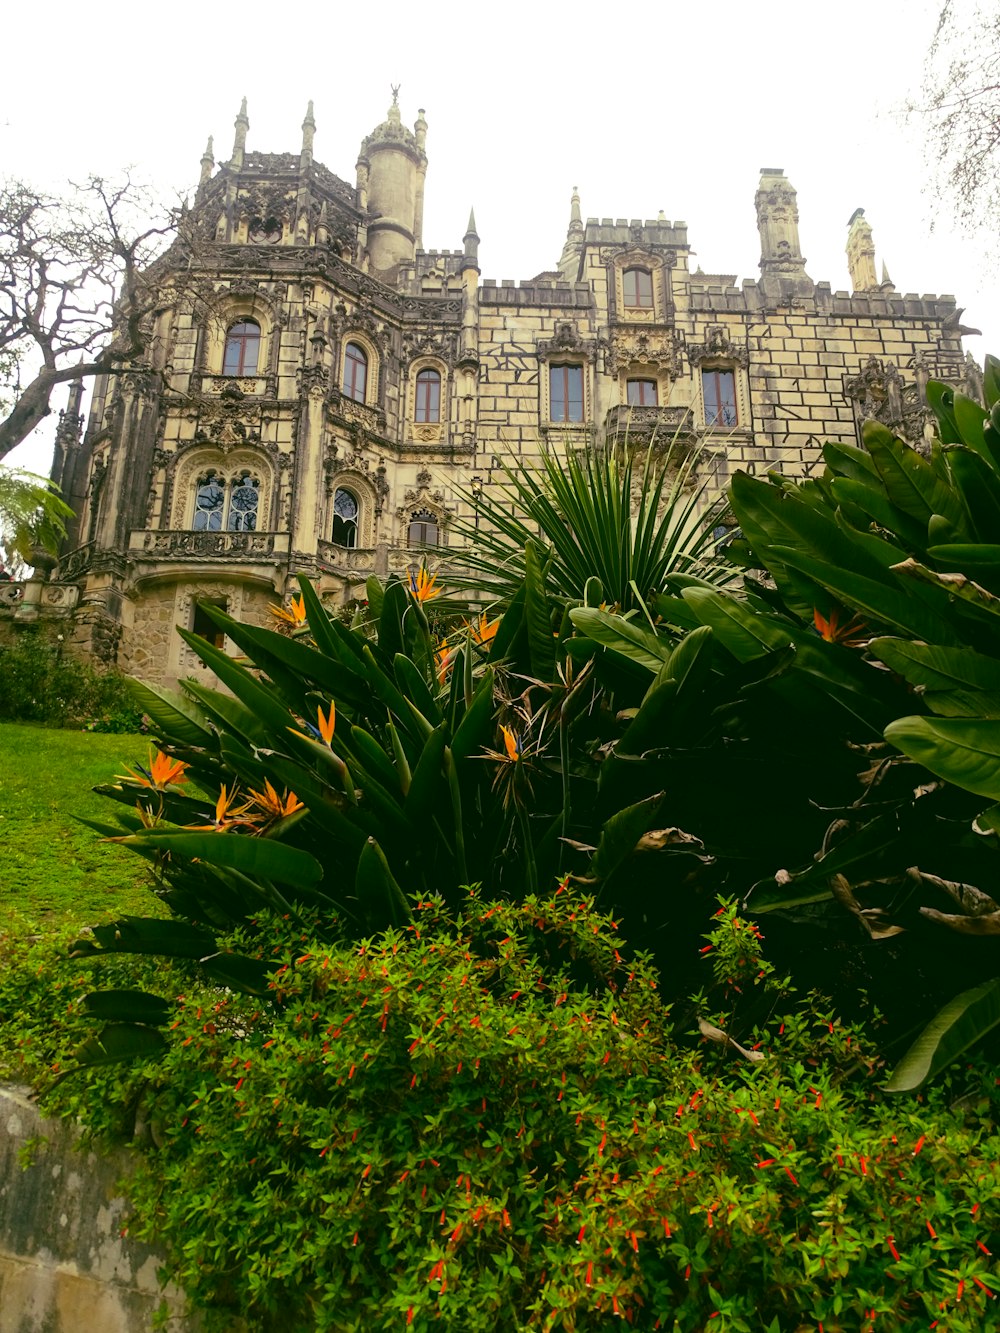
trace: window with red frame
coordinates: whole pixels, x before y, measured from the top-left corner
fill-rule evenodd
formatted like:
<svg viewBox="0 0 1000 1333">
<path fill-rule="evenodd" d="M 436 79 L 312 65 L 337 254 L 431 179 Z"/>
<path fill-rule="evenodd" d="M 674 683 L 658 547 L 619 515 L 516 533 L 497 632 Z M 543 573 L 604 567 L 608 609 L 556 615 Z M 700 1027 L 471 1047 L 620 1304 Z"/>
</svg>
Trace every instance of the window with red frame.
<svg viewBox="0 0 1000 1333">
<path fill-rule="evenodd" d="M 224 356 L 223 375 L 230 377 L 251 376 L 257 374 L 261 336 L 260 325 L 251 320 L 243 320 L 232 325 L 227 331 Z"/>
<path fill-rule="evenodd" d="M 653 287 L 652 274 L 647 270 L 640 268 L 632 268 L 624 271 L 623 276 L 623 290 L 624 304 L 627 308 L 652 309 L 653 305 Z"/>
<path fill-rule="evenodd" d="M 658 388 L 655 380 L 643 379 L 629 379 L 627 383 L 627 402 L 629 406 L 656 406 L 658 402 Z"/>
<path fill-rule="evenodd" d="M 735 427 L 738 423 L 735 377 L 734 371 L 729 369 L 711 368 L 702 370 L 702 384 L 706 426 Z"/>
<path fill-rule="evenodd" d="M 579 365 L 552 365 L 550 369 L 550 421 L 557 423 L 580 422 L 584 419 L 583 402 L 583 367 Z"/>
<path fill-rule="evenodd" d="M 364 403 L 366 399 L 368 360 L 366 353 L 358 344 L 353 342 L 346 344 L 342 390 L 345 396 L 357 402 Z"/>
<path fill-rule="evenodd" d="M 441 396 L 441 376 L 435 369 L 423 369 L 418 374 L 416 380 L 415 421 L 420 424 L 429 423 L 436 423 L 440 422 Z"/>
</svg>

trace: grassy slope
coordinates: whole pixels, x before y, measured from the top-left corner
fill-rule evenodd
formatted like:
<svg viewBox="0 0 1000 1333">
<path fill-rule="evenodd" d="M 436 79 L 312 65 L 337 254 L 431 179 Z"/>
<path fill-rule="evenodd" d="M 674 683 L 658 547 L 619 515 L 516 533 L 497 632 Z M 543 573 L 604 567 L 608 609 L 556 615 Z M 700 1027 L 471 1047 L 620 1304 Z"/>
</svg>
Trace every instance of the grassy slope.
<svg viewBox="0 0 1000 1333">
<path fill-rule="evenodd" d="M 98 834 L 75 821 L 74 815 L 110 822 L 111 803 L 90 791 L 95 784 L 111 781 L 123 764 L 145 758 L 149 742 L 138 736 L 93 734 L 8 723 L 0 725 L 0 933 L 21 916 L 59 927 L 82 926 L 124 912 L 147 914 L 156 911 L 155 901 L 146 889 L 145 863 L 133 853 L 101 841 Z"/>
</svg>

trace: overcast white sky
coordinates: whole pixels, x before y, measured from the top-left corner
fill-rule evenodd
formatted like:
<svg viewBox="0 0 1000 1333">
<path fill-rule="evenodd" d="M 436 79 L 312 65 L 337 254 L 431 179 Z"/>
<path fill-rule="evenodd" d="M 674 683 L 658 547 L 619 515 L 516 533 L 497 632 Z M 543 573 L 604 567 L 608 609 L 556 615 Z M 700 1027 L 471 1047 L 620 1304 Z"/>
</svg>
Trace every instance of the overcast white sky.
<svg viewBox="0 0 1000 1333">
<path fill-rule="evenodd" d="M 423 106 L 429 126 L 424 241 L 427 248 L 459 248 L 470 205 L 475 205 L 483 276 L 522 280 L 556 264 L 565 237 L 571 188 L 579 185 L 584 216 L 683 219 L 704 270 L 756 278 L 759 255 L 753 200 L 761 165 L 783 167 L 798 192 L 802 248 L 811 278 L 849 287 L 844 247 L 850 214 L 861 205 L 899 292 L 954 294 L 984 338 L 966 342 L 976 357 L 1000 349 L 1000 275 L 987 269 L 979 242 L 955 235 L 943 217 L 932 228 L 920 131 L 903 123 L 898 109 L 918 88 L 938 9 L 934 0 L 842 0 L 825 6 L 804 0 L 677 2 L 631 5 L 508 0 L 503 5 L 432 0 L 304 7 L 244 0 L 237 6 L 177 0 L 158 6 L 107 0 L 99 8 L 52 0 L 43 10 L 20 4 L 4 16 L 5 68 L 0 87 L 0 172 L 52 188 L 94 172 L 112 175 L 128 165 L 166 193 L 193 193 L 206 137 L 214 134 L 217 161 L 229 157 L 239 99 L 248 96 L 250 150 L 298 151 L 307 100 L 315 100 L 316 158 L 352 184 L 360 140 L 385 117 L 392 83 L 400 83 L 402 116 L 410 126 Z M 45 471 L 55 418 L 49 418 L 38 443 L 26 444 L 10 460 Z"/>
</svg>

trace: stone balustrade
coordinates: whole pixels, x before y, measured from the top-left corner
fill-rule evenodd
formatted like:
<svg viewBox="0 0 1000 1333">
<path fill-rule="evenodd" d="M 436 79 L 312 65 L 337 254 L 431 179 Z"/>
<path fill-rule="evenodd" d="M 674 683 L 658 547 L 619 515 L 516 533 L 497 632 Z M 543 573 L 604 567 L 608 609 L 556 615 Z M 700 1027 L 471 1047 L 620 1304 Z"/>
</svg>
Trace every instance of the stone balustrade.
<svg viewBox="0 0 1000 1333">
<path fill-rule="evenodd" d="M 289 536 L 287 532 L 250 531 L 134 530 L 130 536 L 129 550 L 133 558 L 144 556 L 156 561 L 198 558 L 236 562 L 259 561 L 271 563 L 275 557 L 287 556 L 289 548 Z"/>
</svg>

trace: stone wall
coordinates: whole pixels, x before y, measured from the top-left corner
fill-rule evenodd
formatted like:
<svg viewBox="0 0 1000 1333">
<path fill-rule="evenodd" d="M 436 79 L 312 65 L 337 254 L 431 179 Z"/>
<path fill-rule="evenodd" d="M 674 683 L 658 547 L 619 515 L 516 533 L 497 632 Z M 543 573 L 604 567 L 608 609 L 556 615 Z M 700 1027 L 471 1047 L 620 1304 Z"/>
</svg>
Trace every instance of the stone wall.
<svg viewBox="0 0 1000 1333">
<path fill-rule="evenodd" d="M 117 1183 L 130 1169 L 127 1152 L 106 1155 L 77 1152 L 74 1128 L 64 1122 L 43 1121 L 24 1087 L 0 1086 L 0 1333 L 148 1333 L 157 1310 L 164 1302 L 170 1316 L 164 1326 L 168 1333 L 197 1333 L 201 1321 L 185 1315 L 183 1294 L 175 1287 L 161 1287 L 157 1275 L 163 1256 L 122 1234 L 127 1207 Z M 34 1152 L 28 1169 L 22 1169 L 20 1155 L 30 1142 L 44 1134 L 48 1145 Z"/>
</svg>

